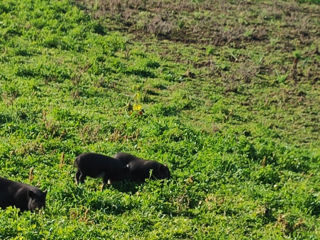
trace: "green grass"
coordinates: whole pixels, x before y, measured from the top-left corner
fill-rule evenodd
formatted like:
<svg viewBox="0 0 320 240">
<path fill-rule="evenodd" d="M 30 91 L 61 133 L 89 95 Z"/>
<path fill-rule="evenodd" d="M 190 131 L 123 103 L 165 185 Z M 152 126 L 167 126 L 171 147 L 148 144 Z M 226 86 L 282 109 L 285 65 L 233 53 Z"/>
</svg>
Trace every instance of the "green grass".
<svg viewBox="0 0 320 240">
<path fill-rule="evenodd" d="M 319 82 L 320 62 L 319 19 L 320 8 L 315 1 L 253 1 L 245 3 L 218 1 L 214 7 L 209 1 L 195 1 L 183 0 L 173 3 L 169 1 L 137 1 L 118 4 L 111 0 L 108 6 L 101 1 L 54 1 L 36 0 L 18 1 L 9 0 L 0 2 L 0 176 L 28 183 L 48 190 L 46 209 L 37 214 L 28 212 L 19 213 L 15 207 L 0 211 L 0 239 L 299 239 L 320 239 L 320 188 L 319 184 L 320 142 L 319 128 L 320 114 Z M 88 151 L 98 152 L 111 156 L 120 151 L 129 152 L 143 158 L 156 160 L 169 166 L 173 177 L 166 182 L 148 181 L 143 184 L 120 183 L 99 192 L 101 180 L 89 179 L 81 186 L 75 186 L 73 161 L 76 155 Z"/>
</svg>

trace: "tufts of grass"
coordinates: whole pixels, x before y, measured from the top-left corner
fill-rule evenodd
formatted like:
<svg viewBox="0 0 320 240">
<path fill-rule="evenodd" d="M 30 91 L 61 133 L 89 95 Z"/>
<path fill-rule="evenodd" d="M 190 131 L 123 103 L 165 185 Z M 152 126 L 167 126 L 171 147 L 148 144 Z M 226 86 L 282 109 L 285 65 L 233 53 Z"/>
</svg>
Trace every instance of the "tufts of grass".
<svg viewBox="0 0 320 240">
<path fill-rule="evenodd" d="M 23 212 L 11 207 L 0 211 L 0 239 L 192 239 L 248 238 L 253 239 L 318 239 L 320 206 L 319 189 L 319 78 L 319 6 L 312 2 L 304 3 L 295 0 L 274 2 L 270 1 L 256 2 L 217 1 L 214 6 L 208 1 L 81 1 L 9 0 L 0 3 L 0 176 L 23 182 L 48 190 L 47 208 L 37 213 Z M 89 178 L 84 185 L 75 186 L 73 161 L 78 154 L 90 151 L 111 156 L 120 151 L 129 152 L 146 159 L 156 160 L 168 166 L 173 178 L 163 181 L 148 180 L 141 185 L 128 182 L 117 183 L 100 192 L 101 180 Z"/>
</svg>

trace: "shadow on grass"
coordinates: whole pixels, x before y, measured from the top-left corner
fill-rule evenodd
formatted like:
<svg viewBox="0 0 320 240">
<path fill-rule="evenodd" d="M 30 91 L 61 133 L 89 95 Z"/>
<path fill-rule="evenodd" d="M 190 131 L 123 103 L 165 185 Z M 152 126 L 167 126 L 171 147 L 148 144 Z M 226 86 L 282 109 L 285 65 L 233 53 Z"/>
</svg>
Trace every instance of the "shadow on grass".
<svg viewBox="0 0 320 240">
<path fill-rule="evenodd" d="M 141 185 L 143 185 L 143 183 L 139 183 L 128 181 L 124 181 L 120 182 L 116 182 L 112 184 L 112 187 L 118 190 L 118 191 L 133 194 L 135 194 L 138 190 Z"/>
</svg>

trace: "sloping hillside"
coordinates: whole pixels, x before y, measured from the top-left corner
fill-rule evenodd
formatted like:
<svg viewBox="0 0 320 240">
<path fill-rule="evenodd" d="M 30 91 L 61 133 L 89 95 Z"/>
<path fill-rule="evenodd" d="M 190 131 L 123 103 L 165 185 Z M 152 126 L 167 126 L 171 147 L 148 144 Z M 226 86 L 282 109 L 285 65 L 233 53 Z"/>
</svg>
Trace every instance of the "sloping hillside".
<svg viewBox="0 0 320 240">
<path fill-rule="evenodd" d="M 319 175 L 320 151 L 319 123 L 320 99 L 319 83 L 320 63 L 320 6 L 309 1 L 226 1 L 198 1 L 180 0 L 173 3 L 168 1 L 94 1 L 7 0 L 0 3 L 0 176 L 34 185 L 48 190 L 47 208 L 39 213 L 22 212 L 12 208 L 0 211 L 0 239 L 7 239 L 283 239 L 319 239 L 320 214 Z M 78 154 L 89 151 L 98 152 L 111 156 L 120 151 L 134 154 L 166 164 L 172 172 L 172 179 L 163 182 L 150 180 L 143 184 L 119 183 L 99 192 L 101 179 L 88 179 L 84 185 L 75 186 L 73 161 Z"/>
</svg>

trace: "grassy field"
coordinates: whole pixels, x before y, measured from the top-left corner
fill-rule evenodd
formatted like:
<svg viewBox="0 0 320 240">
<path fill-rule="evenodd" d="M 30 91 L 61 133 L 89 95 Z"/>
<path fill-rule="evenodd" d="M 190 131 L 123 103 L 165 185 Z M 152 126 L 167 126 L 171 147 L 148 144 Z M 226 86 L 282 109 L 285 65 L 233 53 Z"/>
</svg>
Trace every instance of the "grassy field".
<svg viewBox="0 0 320 240">
<path fill-rule="evenodd" d="M 157 1 L 79 0 L 75 1 L 5 0 L 0 3 L 0 176 L 34 185 L 48 190 L 46 209 L 39 213 L 21 212 L 13 207 L 0 211 L 0 239 L 253 239 L 320 239 L 320 6 L 318 0 L 284 1 L 221 1 L 198 0 Z M 89 151 L 101 153 L 111 156 L 121 151 L 167 164 L 173 177 L 167 181 L 148 181 L 143 184 L 119 183 L 100 191 L 101 179 L 88 179 L 84 185 L 76 186 L 74 181 L 75 169 L 72 164 L 77 154 Z"/>
</svg>

